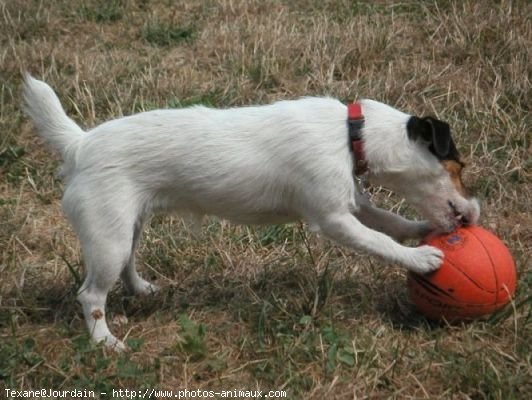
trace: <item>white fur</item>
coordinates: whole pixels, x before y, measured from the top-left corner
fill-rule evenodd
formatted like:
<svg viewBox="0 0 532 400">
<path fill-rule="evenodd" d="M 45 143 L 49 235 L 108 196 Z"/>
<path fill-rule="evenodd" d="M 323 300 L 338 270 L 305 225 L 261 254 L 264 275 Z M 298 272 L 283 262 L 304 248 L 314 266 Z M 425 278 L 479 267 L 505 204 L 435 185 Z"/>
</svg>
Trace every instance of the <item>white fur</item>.
<svg viewBox="0 0 532 400">
<path fill-rule="evenodd" d="M 411 142 L 406 136 L 406 124 L 410 116 L 383 104 L 368 100 L 361 101 L 366 123 L 362 132 L 372 181 L 399 191 L 432 222 L 415 222 L 373 207 L 356 189 L 353 177 L 353 155 L 349 149 L 345 105 L 331 98 L 310 98 L 278 102 L 271 105 L 218 110 L 199 106 L 175 110 L 155 110 L 106 122 L 84 133 L 64 112 L 55 93 L 48 85 L 27 75 L 24 90 L 27 111 L 42 136 L 60 152 L 64 159 L 63 172 L 66 185 L 62 207 L 78 235 L 82 246 L 87 275 L 78 296 L 93 338 L 120 349 L 125 347 L 108 329 L 105 319 L 105 305 L 108 292 L 120 276 L 133 292 L 144 293 L 158 289 L 137 275 L 134 262 L 134 253 L 145 219 L 154 213 L 178 212 L 198 215 L 212 214 L 240 223 L 280 223 L 302 219 L 331 239 L 350 248 L 363 250 L 401 264 L 413 271 L 423 273 L 438 269 L 442 260 L 442 252 L 430 246 L 406 247 L 395 241 L 411 237 L 421 237 L 434 227 L 449 231 L 457 225 L 448 204 L 451 200 L 472 223 L 478 218 L 478 204 L 461 196 L 453 187 L 447 173 L 436 159 L 422 144 Z"/>
</svg>

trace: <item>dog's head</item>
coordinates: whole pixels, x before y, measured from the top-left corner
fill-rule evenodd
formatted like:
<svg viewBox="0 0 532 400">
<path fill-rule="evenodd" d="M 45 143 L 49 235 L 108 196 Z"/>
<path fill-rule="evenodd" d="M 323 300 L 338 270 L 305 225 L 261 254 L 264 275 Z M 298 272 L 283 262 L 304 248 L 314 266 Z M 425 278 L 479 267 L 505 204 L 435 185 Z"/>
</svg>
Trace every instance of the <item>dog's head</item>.
<svg viewBox="0 0 532 400">
<path fill-rule="evenodd" d="M 461 224 L 475 224 L 478 220 L 480 212 L 478 201 L 468 195 L 462 180 L 462 173 L 464 166 L 451 135 L 450 127 L 447 123 L 431 117 L 422 118 L 388 110 L 387 123 L 376 122 L 381 129 L 374 130 L 377 143 L 373 142 L 371 148 L 373 155 L 380 154 L 376 159 L 375 171 L 371 171 L 372 157 L 368 155 L 370 166 L 370 180 L 373 176 L 374 181 L 403 195 L 423 216 L 431 221 L 437 229 L 446 232 L 452 231 Z M 388 139 L 392 148 L 383 149 Z M 368 132 L 367 138 L 371 141 L 372 133 Z M 380 151 L 376 148 L 380 141 Z"/>
<path fill-rule="evenodd" d="M 419 177 L 419 184 L 413 183 L 414 187 L 419 185 L 420 190 L 413 196 L 412 201 L 417 208 L 443 231 L 451 231 L 461 224 L 473 224 L 477 222 L 480 212 L 478 202 L 474 199 L 470 198 L 464 186 L 462 179 L 462 172 L 465 165 L 461 159 L 451 135 L 450 126 L 446 123 L 431 117 L 420 118 L 413 116 L 408 120 L 406 128 L 408 140 L 422 152 L 428 150 L 431 169 L 425 174 L 421 173 Z"/>
</svg>

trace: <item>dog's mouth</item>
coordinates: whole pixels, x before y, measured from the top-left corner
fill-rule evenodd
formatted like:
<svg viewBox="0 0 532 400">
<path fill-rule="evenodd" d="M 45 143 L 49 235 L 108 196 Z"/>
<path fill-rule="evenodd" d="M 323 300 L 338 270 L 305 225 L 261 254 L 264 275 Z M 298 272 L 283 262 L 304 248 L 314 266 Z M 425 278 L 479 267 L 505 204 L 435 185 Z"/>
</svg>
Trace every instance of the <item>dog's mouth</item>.
<svg viewBox="0 0 532 400">
<path fill-rule="evenodd" d="M 466 216 L 461 213 L 453 202 L 449 200 L 448 204 L 451 210 L 451 214 L 454 219 L 454 220 L 458 226 L 461 225 L 467 225 L 471 222 Z"/>
</svg>

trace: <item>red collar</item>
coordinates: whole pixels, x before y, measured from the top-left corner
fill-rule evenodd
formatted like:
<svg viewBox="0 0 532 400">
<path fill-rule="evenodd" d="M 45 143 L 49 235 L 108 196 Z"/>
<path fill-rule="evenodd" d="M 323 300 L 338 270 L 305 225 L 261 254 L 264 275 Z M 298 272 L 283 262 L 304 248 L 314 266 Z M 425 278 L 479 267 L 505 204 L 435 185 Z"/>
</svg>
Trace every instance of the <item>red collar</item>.
<svg viewBox="0 0 532 400">
<path fill-rule="evenodd" d="M 364 117 L 362 113 L 362 108 L 360 103 L 356 102 L 348 105 L 348 116 L 349 138 L 355 161 L 355 175 L 361 175 L 368 171 L 368 164 L 365 157 L 364 146 L 361 130 L 364 125 Z"/>
</svg>

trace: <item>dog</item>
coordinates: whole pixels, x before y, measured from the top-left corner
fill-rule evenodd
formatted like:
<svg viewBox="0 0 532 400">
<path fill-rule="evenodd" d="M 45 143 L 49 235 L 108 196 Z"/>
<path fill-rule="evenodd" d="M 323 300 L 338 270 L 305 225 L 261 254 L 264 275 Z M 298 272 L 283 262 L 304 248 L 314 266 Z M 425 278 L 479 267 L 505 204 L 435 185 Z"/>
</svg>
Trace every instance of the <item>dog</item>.
<svg viewBox="0 0 532 400">
<path fill-rule="evenodd" d="M 335 99 L 310 97 L 276 102 L 269 105 L 222 109 L 194 106 L 189 108 L 153 110 L 108 121 L 86 132 L 67 116 L 53 88 L 26 73 L 23 91 L 26 111 L 40 134 L 62 157 L 61 175 L 65 184 L 62 208 L 80 240 L 87 275 L 77 295 L 92 339 L 120 351 L 127 347 L 111 333 L 106 322 L 105 308 L 108 292 L 120 277 L 132 293 L 151 293 L 159 288 L 138 275 L 135 265 L 135 253 L 145 220 L 155 213 L 177 212 L 198 216 L 213 215 L 241 224 L 286 223 L 303 219 L 311 229 L 348 248 L 365 251 L 418 273 L 428 273 L 441 267 L 443 253 L 432 246 L 407 247 L 398 242 L 411 238 L 420 238 L 432 231 L 450 232 L 461 224 L 474 224 L 479 218 L 479 201 L 467 196 L 461 178 L 463 165 L 451 136 L 449 124 L 431 117 L 415 117 L 376 101 L 361 99 L 352 117 L 350 107 Z M 358 188 L 354 175 L 362 171 L 371 183 L 397 191 L 427 219 L 412 221 L 373 206 Z"/>
</svg>

